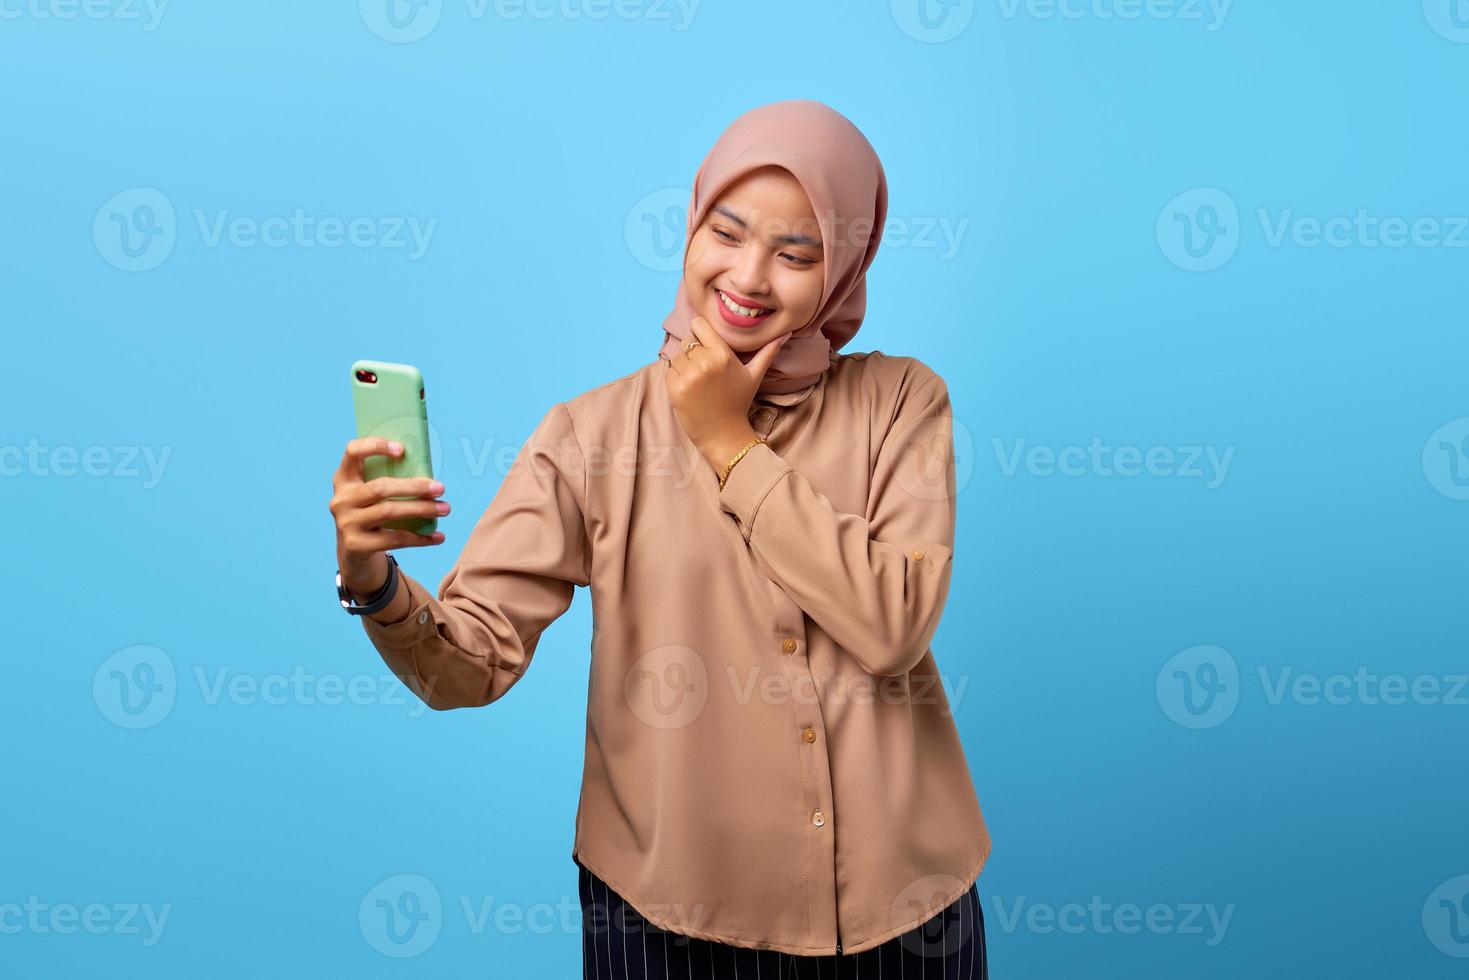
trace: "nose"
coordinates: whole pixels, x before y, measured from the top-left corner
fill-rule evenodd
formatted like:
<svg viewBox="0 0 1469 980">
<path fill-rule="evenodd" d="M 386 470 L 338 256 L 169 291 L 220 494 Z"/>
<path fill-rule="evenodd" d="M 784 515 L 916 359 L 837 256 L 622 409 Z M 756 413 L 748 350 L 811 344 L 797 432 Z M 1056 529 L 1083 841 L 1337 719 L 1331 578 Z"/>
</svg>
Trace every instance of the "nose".
<svg viewBox="0 0 1469 980">
<path fill-rule="evenodd" d="M 731 286 L 734 290 L 751 299 L 758 299 L 765 296 L 769 288 L 767 278 L 765 250 L 748 246 L 740 250 L 739 257 L 729 274 Z"/>
</svg>

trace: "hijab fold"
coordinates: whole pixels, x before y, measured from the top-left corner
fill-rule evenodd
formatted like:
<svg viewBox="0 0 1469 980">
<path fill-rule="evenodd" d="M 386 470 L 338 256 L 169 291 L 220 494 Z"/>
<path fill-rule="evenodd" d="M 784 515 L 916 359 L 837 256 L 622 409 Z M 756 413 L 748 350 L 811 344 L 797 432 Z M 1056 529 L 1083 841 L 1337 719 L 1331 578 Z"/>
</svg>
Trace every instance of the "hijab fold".
<svg viewBox="0 0 1469 980">
<path fill-rule="evenodd" d="M 737 118 L 715 142 L 696 173 L 686 220 L 684 264 L 695 233 L 721 194 L 738 179 L 757 168 L 774 165 L 788 170 L 804 188 L 820 228 L 823 246 L 823 290 L 820 305 L 810 322 L 796 330 L 777 353 L 756 394 L 781 403 L 790 399 L 775 397 L 807 391 L 819 381 L 837 353 L 859 330 L 866 308 L 866 274 L 875 257 L 887 216 L 887 184 L 881 163 L 866 137 L 848 119 L 824 104 L 813 100 L 785 100 L 756 107 Z M 666 316 L 659 356 L 670 359 L 681 354 L 684 342 L 693 336 L 691 324 L 697 313 L 680 278 L 673 310 Z M 755 352 L 735 352 L 746 363 Z"/>
</svg>

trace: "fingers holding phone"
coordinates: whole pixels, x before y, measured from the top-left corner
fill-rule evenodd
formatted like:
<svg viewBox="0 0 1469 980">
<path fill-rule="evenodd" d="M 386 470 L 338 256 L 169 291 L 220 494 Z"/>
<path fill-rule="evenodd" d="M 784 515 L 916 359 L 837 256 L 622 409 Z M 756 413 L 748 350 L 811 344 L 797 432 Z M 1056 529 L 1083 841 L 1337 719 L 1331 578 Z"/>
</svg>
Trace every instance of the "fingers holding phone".
<svg viewBox="0 0 1469 980">
<path fill-rule="evenodd" d="M 370 595 L 388 579 L 386 550 L 443 543 L 444 535 L 437 531 L 437 518 L 450 512 L 448 502 L 436 499 L 443 493 L 443 485 L 434 479 L 422 374 L 411 365 L 360 359 L 350 367 L 357 437 L 348 442 L 333 480 L 333 495 L 330 508 L 337 525 L 338 563 L 344 586 L 356 596 Z"/>
<path fill-rule="evenodd" d="M 336 522 L 338 562 L 345 586 L 356 596 L 369 596 L 387 580 L 388 569 L 385 551 L 401 548 L 429 546 L 443 543 L 446 535 L 436 529 L 426 535 L 406 528 L 386 526 L 391 522 L 418 524 L 450 513 L 450 503 L 438 498 L 445 492 L 442 483 L 430 477 L 379 477 L 364 480 L 364 462 L 374 457 L 400 459 L 405 447 L 382 437 L 355 438 L 348 443 L 333 479 L 333 494 L 329 508 Z"/>
</svg>

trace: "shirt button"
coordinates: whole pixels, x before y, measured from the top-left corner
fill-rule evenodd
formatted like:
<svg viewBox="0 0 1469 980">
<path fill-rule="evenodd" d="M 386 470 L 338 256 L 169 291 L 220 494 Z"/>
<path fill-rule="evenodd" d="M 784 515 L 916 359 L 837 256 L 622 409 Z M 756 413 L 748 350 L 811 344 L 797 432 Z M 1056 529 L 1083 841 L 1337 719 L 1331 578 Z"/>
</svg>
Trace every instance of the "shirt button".
<svg viewBox="0 0 1469 980">
<path fill-rule="evenodd" d="M 926 553 L 920 548 L 916 548 L 911 551 L 911 557 L 915 560 L 922 560 Z"/>
<path fill-rule="evenodd" d="M 802 733 L 804 741 L 808 743 L 813 743 L 816 738 L 816 734 L 813 728 L 807 726 Z"/>
<path fill-rule="evenodd" d="M 794 639 L 786 638 L 782 644 L 782 650 L 786 653 L 793 653 L 797 648 L 797 644 Z"/>
<path fill-rule="evenodd" d="M 429 614 L 427 610 L 423 610 L 418 616 L 417 621 L 419 624 L 423 624 L 427 622 L 429 618 Z"/>
<path fill-rule="evenodd" d="M 815 826 L 820 827 L 824 826 L 825 822 L 825 818 L 821 810 L 816 810 L 813 815 L 812 822 Z"/>
</svg>

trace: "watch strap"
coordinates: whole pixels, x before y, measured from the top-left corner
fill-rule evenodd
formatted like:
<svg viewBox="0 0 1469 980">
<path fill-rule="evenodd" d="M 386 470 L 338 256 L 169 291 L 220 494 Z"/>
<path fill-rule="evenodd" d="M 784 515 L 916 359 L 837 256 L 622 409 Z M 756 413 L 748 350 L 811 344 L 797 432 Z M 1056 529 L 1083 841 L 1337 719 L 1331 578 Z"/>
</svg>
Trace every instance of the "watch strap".
<svg viewBox="0 0 1469 980">
<path fill-rule="evenodd" d="M 378 612 L 389 605 L 395 596 L 399 583 L 398 563 L 391 553 L 387 553 L 389 568 L 388 579 L 380 590 L 364 603 L 358 604 L 343 583 L 339 569 L 336 575 L 336 583 L 339 601 L 346 612 L 352 615 L 365 615 Z"/>
</svg>

